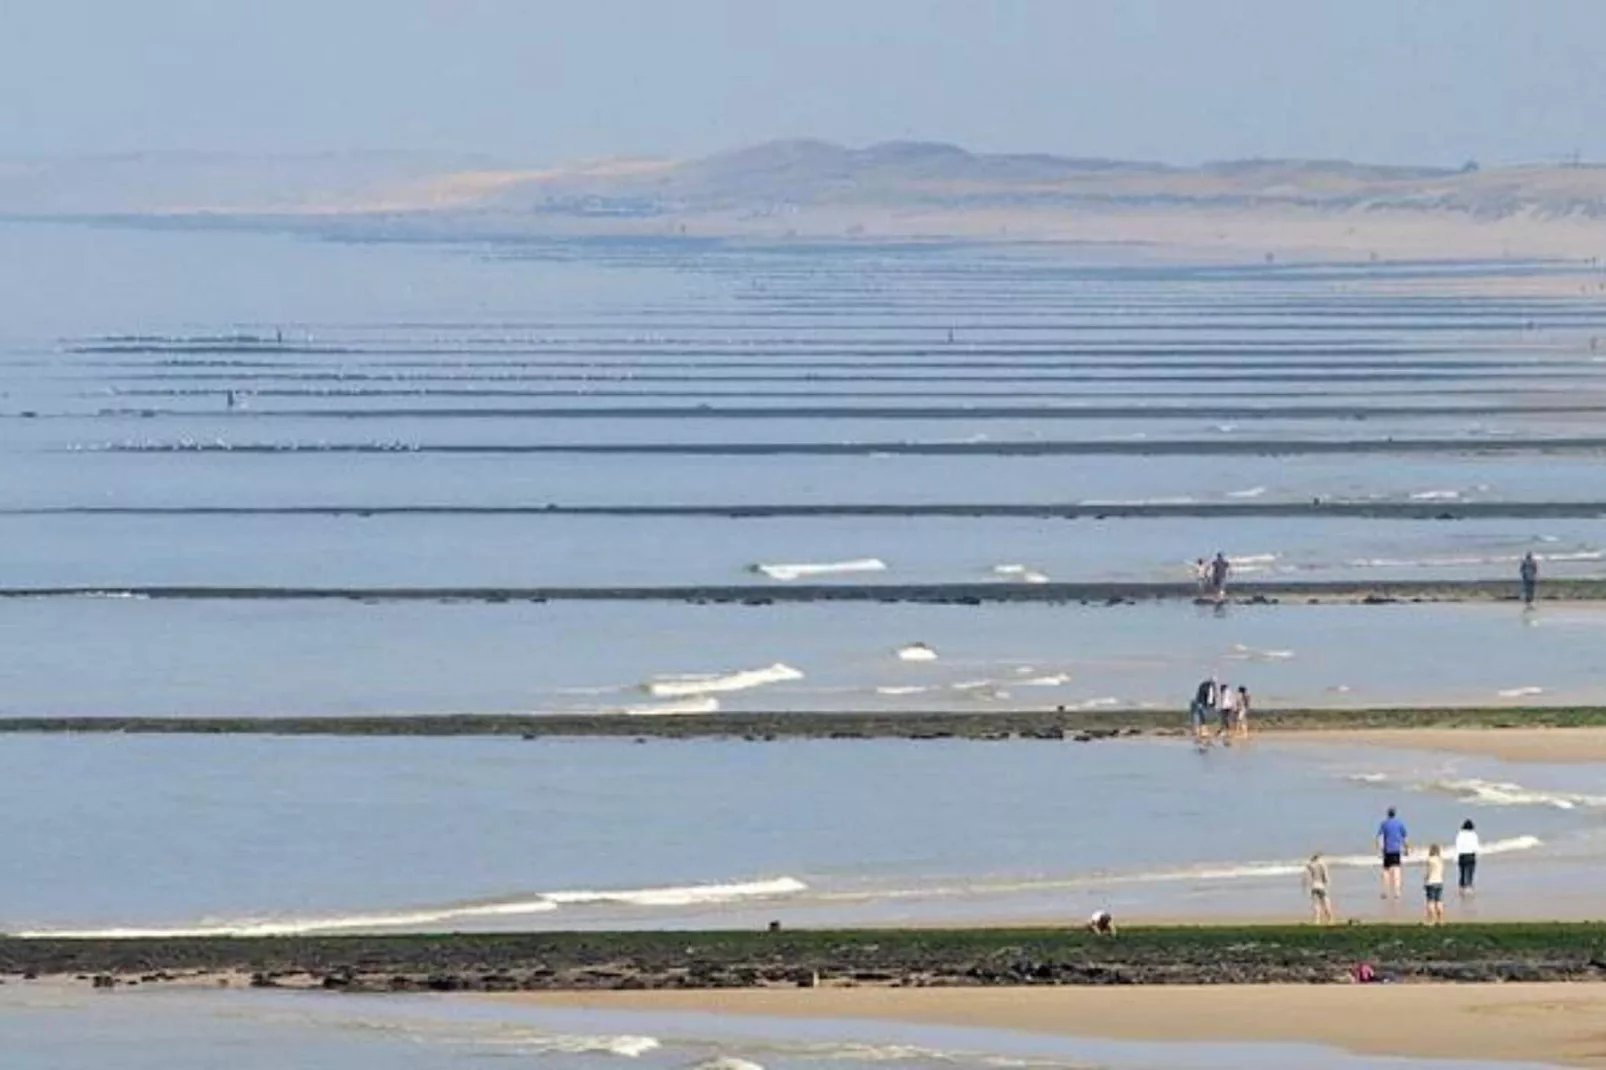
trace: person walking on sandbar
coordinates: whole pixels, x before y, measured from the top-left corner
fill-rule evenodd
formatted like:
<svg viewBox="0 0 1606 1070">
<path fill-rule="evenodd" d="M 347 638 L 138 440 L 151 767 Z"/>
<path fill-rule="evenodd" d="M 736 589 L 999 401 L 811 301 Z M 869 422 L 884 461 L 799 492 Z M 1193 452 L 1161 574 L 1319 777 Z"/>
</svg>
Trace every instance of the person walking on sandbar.
<svg viewBox="0 0 1606 1070">
<path fill-rule="evenodd" d="M 1218 552 L 1209 564 L 1209 584 L 1211 592 L 1217 603 L 1225 599 L 1228 580 L 1231 572 L 1231 564 L 1223 552 Z"/>
<path fill-rule="evenodd" d="M 1385 818 L 1380 824 L 1376 835 L 1382 863 L 1382 898 L 1400 900 L 1402 888 L 1402 860 L 1409 852 L 1408 832 L 1403 821 L 1398 818 L 1396 808 L 1389 807 Z"/>
<path fill-rule="evenodd" d="M 1519 567 L 1519 574 L 1522 590 L 1522 598 L 1525 605 L 1531 606 L 1535 599 L 1537 582 L 1539 574 L 1538 563 L 1533 553 L 1529 552 L 1524 556 Z"/>
</svg>

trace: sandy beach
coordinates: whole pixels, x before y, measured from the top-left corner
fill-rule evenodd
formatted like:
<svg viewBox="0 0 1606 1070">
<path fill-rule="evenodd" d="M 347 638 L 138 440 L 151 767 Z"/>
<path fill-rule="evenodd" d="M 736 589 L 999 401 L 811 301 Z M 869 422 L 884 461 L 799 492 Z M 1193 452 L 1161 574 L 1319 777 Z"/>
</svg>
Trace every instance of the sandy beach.
<svg viewBox="0 0 1606 1070">
<path fill-rule="evenodd" d="M 1262 739 L 1313 745 L 1356 745 L 1444 752 L 1516 762 L 1581 764 L 1606 761 L 1606 728 L 1581 727 L 1487 728 L 1456 727 L 1452 728 L 1410 728 L 1342 729 L 1316 732 L 1274 731 L 1260 734 Z"/>
<path fill-rule="evenodd" d="M 1582 1067 L 1606 1067 L 1606 986 L 1580 984 L 1436 986 L 1168 986 L 1163 991 L 1139 987 L 998 989 L 863 989 L 755 990 L 724 992 L 567 993 L 497 997 L 551 1007 L 728 1014 L 791 1018 L 875 1020 L 1013 1030 L 1122 1040 L 1302 1042 L 1320 1044 L 1361 1054 L 1543 1062 Z"/>
</svg>

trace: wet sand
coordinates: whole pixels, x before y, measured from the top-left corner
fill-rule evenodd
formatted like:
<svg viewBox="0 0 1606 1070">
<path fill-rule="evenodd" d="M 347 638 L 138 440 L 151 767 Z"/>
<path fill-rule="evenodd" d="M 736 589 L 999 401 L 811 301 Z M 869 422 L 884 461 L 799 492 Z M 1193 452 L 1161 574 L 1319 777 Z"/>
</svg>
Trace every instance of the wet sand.
<svg viewBox="0 0 1606 1070">
<path fill-rule="evenodd" d="M 1305 744 L 1335 744 L 1438 751 L 1478 757 L 1492 757 L 1506 761 L 1558 764 L 1606 762 L 1606 728 L 1580 727 L 1486 728 L 1461 727 L 1457 728 L 1373 728 L 1316 733 L 1292 731 L 1276 731 L 1265 733 L 1263 738 Z"/>
<path fill-rule="evenodd" d="M 792 1018 L 861 1019 L 1014 1030 L 1119 1040 L 1306 1042 L 1372 1055 L 1545 1062 L 1582 1067 L 1606 1067 L 1606 984 L 1536 984 L 1439 986 L 1382 985 L 1370 986 L 1167 986 L 1163 991 L 1130 987 L 1059 989 L 874 989 L 753 990 L 717 992 L 577 993 L 506 997 L 550 1007 L 710 1013 Z"/>
</svg>

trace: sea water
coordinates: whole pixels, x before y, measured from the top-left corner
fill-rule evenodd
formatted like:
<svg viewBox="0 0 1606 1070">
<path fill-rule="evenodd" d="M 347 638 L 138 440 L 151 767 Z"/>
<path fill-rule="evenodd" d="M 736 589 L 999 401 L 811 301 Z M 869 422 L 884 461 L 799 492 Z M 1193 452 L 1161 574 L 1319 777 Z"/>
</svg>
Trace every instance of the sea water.
<svg viewBox="0 0 1606 1070">
<path fill-rule="evenodd" d="M 1579 872 L 1600 862 L 1606 803 L 1591 767 L 1514 766 L 1488 759 L 1304 745 L 1251 744 L 1199 752 L 1186 742 L 714 741 L 192 737 L 11 737 L 0 748 L 0 807 L 19 818 L 0 828 L 0 849 L 10 861 L 0 923 L 10 933 L 292 932 L 554 928 L 887 924 L 990 921 L 1073 922 L 1102 907 L 1129 916 L 1302 916 L 1299 876 L 1303 859 L 1318 849 L 1332 858 L 1341 908 L 1354 916 L 1375 913 L 1373 835 L 1384 807 L 1399 806 L 1419 848 L 1451 841 L 1463 818 L 1476 818 L 1486 847 L 1479 909 L 1491 914 L 1569 912 Z"/>
</svg>

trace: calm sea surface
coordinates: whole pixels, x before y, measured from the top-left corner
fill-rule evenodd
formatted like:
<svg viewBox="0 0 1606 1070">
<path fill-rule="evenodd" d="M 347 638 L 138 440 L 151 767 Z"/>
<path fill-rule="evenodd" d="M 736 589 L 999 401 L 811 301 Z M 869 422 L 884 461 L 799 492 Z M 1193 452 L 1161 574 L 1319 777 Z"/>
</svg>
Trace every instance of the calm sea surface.
<svg viewBox="0 0 1606 1070">
<path fill-rule="evenodd" d="M 786 584 L 787 566 L 821 566 L 827 583 L 1181 580 L 1194 558 L 1226 550 L 1246 578 L 1510 578 L 1528 551 L 1551 577 L 1601 575 L 1606 542 L 1596 518 L 1477 520 L 1209 517 L 1210 506 L 1285 503 L 1606 502 L 1604 304 L 1592 297 L 1469 297 L 1483 275 L 1545 275 L 1547 264 L 1164 267 L 979 249 L 580 243 L 501 245 L 344 244 L 270 235 L 0 224 L 0 627 L 0 713 L 181 715 L 660 710 L 715 680 L 724 710 L 1176 706 L 1209 671 L 1250 687 L 1263 705 L 1599 702 L 1606 682 L 1600 607 L 1421 606 L 1085 607 L 292 600 L 291 590 Z M 1606 807 L 1593 770 L 1337 748 L 878 742 L 792 743 L 352 739 L 0 738 L 1 930 L 12 932 L 233 932 L 1074 920 L 1101 906 L 1126 916 L 1298 916 L 1298 861 L 1318 848 L 1336 859 L 1340 912 L 1382 917 L 1367 858 L 1380 809 L 1401 805 L 1418 841 L 1447 840 L 1467 815 L 1485 832 L 1484 914 L 1588 914 Z M 791 1070 L 825 1059 L 837 1065 L 1373 1066 L 1304 1049 L 1097 1045 L 954 1031 L 534 1013 L 440 1001 L 328 1001 L 173 993 L 85 995 L 8 984 L 0 993 L 0 1048 L 26 1067 L 162 1066 L 448 1067 L 516 1057 L 563 1069 L 627 1058 L 664 1070 L 724 1055 Z M 989 507 L 1164 502 L 1208 515 L 1118 520 L 986 516 Z M 156 585 L 255 589 L 262 597 L 151 601 L 119 593 Z M 755 506 L 812 506 L 818 516 L 743 518 Z M 974 506 L 975 516 L 895 515 L 928 506 Z M 928 644 L 936 661 L 899 658 L 910 643 Z"/>
</svg>

